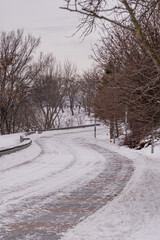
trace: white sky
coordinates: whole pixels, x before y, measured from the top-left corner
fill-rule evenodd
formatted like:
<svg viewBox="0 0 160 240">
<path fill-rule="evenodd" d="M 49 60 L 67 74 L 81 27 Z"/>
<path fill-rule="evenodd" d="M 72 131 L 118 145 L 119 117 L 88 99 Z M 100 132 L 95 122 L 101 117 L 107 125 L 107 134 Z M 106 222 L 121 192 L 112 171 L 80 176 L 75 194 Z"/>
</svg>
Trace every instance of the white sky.
<svg viewBox="0 0 160 240">
<path fill-rule="evenodd" d="M 47 53 L 53 53 L 61 63 L 66 59 L 68 59 L 76 64 L 79 70 L 87 70 L 92 65 L 92 61 L 88 58 L 91 53 L 91 44 L 95 43 L 98 37 L 98 34 L 93 34 L 88 37 L 82 42 L 82 39 L 79 38 L 80 34 L 73 37 L 69 37 L 74 33 L 78 22 L 76 14 L 70 13 L 66 11 L 59 9 L 59 6 L 63 6 L 64 0 L 0 0 L 0 31 L 7 31 L 20 29 L 24 29 L 26 33 L 30 33 L 36 37 L 41 37 L 41 44 L 38 50 Z"/>
</svg>

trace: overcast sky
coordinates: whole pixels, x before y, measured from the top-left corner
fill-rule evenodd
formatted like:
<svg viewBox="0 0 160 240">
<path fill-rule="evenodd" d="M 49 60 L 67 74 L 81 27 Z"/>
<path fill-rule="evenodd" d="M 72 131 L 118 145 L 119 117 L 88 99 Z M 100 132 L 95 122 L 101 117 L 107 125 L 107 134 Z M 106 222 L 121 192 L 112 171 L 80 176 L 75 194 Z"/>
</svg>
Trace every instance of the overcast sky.
<svg viewBox="0 0 160 240">
<path fill-rule="evenodd" d="M 80 34 L 73 37 L 70 37 L 74 32 L 78 22 L 76 14 L 70 13 L 66 11 L 59 9 L 60 6 L 63 6 L 63 0 L 0 0 L 0 30 L 9 31 L 23 28 L 25 32 L 30 33 L 35 37 L 40 36 L 41 38 L 41 44 L 38 50 L 47 53 L 52 53 L 56 56 L 58 60 L 62 62 L 66 59 L 68 59 L 76 64 L 79 70 L 86 70 L 92 65 L 92 61 L 88 58 L 91 53 L 91 44 L 95 43 L 98 36 L 97 34 L 91 35 L 82 42 L 82 39 L 79 38 Z"/>
</svg>

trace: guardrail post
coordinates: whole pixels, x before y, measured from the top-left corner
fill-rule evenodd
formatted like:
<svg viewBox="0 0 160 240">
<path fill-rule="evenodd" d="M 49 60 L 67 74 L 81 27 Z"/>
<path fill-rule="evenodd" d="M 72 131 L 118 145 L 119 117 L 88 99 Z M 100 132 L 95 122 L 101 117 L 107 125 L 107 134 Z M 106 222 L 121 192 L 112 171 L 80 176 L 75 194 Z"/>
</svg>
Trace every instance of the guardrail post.
<svg viewBox="0 0 160 240">
<path fill-rule="evenodd" d="M 23 142 L 24 140 L 22 136 L 20 136 L 20 142 Z"/>
</svg>

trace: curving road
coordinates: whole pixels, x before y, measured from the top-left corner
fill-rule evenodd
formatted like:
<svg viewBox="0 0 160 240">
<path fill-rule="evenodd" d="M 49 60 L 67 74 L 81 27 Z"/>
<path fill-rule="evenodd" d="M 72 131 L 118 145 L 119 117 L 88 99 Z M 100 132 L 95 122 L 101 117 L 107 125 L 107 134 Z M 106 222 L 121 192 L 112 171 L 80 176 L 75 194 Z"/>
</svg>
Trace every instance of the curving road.
<svg viewBox="0 0 160 240">
<path fill-rule="evenodd" d="M 95 143 L 90 144 L 90 138 L 93 138 L 93 129 L 77 130 L 44 133 L 40 135 L 33 135 L 33 145 L 27 149 L 0 158 L 0 239 L 9 240 L 26 240 L 30 239 L 41 240 L 55 240 L 60 239 L 63 234 L 68 229 L 76 225 L 110 201 L 122 191 L 127 182 L 130 178 L 134 169 L 131 160 L 124 157 L 105 148 L 100 147 Z M 104 130 L 99 128 L 99 134 Z"/>
</svg>

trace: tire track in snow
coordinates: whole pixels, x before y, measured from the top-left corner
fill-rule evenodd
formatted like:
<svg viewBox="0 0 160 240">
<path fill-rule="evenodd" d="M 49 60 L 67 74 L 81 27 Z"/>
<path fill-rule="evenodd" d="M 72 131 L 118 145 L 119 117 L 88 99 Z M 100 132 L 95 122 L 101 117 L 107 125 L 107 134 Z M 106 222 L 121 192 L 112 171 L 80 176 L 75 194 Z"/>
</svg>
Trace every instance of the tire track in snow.
<svg viewBox="0 0 160 240">
<path fill-rule="evenodd" d="M 72 169 L 75 164 L 75 170 L 77 171 L 79 167 L 77 164 L 78 162 L 76 158 L 74 156 L 73 160 L 69 158 L 69 164 L 66 160 L 60 167 L 60 171 L 59 168 L 55 172 L 55 169 L 52 173 L 52 168 L 46 176 L 46 174 L 37 179 L 27 179 L 27 182 L 24 181 L 23 180 L 21 184 L 21 178 L 26 175 L 30 175 L 30 170 L 33 168 L 35 172 L 34 175 L 36 175 L 38 171 L 35 171 L 34 167 L 35 163 L 36 162 L 37 166 L 43 163 L 43 161 L 39 161 L 40 157 L 45 157 L 46 146 L 44 146 L 46 140 L 51 139 L 54 137 L 52 136 L 48 137 L 45 137 L 43 143 L 43 137 L 37 140 L 38 143 L 41 148 L 41 153 L 39 157 L 35 158 L 38 161 L 32 161 L 28 164 L 21 165 L 21 167 L 18 166 L 9 171 L 8 172 L 1 175 L 0 180 L 1 189 L 0 194 L 1 205 L 0 208 L 4 210 L 2 211 L 7 211 L 7 208 L 12 209 L 12 205 L 14 208 L 14 205 L 19 204 L 20 201 L 26 201 L 27 198 L 31 197 L 35 197 L 38 192 L 40 196 L 41 189 L 43 194 L 43 188 L 52 184 L 52 179 L 54 176 L 58 176 L 60 181 L 60 178 L 63 178 L 63 172 L 64 172 L 69 175 L 72 170 Z M 59 136 L 57 133 L 56 135 L 58 139 L 59 137 L 62 142 L 61 144 L 60 140 L 58 144 L 64 145 L 60 148 L 66 148 L 66 152 L 70 152 L 70 150 L 71 146 L 65 143 L 63 134 L 59 134 L 63 136 Z M 52 193 L 52 189 L 50 189 L 46 191 L 45 195 L 48 195 L 48 191 Z M 86 163 L 83 163 L 80 167 L 80 169 L 85 167 Z M 47 149 L 47 151 L 51 151 L 52 154 L 55 150 L 51 148 L 52 149 Z M 66 185 L 66 184 L 64 179 L 62 187 Z M 7 183 L 5 182 L 10 182 L 9 186 L 5 185 Z M 71 150 L 71 154 L 76 155 Z M 47 182 L 45 185 L 43 183 L 44 181 Z M 24 171 L 22 170 L 26 170 L 27 167 L 28 171 Z M 48 159 L 47 160 L 47 166 L 48 164 Z M 66 136 L 67 138 L 68 140 L 68 136 Z M 7 176 L 6 178 L 6 174 L 8 174 Z M 16 182 L 14 182 L 15 180 L 16 178 Z M 55 141 L 58 140 L 57 138 Z M 46 166 L 49 168 L 51 167 Z M 55 191 L 54 188 L 53 191 Z M 69 134 L 68 132 L 67 135 Z M 64 149 L 63 152 L 64 154 Z M 19 175 L 20 172 L 20 177 Z M 48 154 L 47 157 L 48 158 Z"/>
<path fill-rule="evenodd" d="M 15 239 L 18 240 L 22 239 L 26 240 L 30 239 L 49 240 L 56 240 L 61 238 L 62 233 L 67 231 L 67 229 L 73 227 L 103 206 L 109 201 L 110 201 L 122 191 L 126 183 L 130 178 L 134 169 L 131 161 L 119 155 L 94 144 L 81 143 L 83 149 L 86 148 L 93 152 L 97 152 L 105 157 L 106 161 L 104 169 L 98 174 L 99 175 L 82 186 L 80 183 L 83 179 L 78 179 L 79 183 L 79 188 L 76 182 L 77 188 L 71 191 L 63 188 L 48 195 L 34 198 L 34 200 L 28 199 L 22 207 L 23 211 L 27 211 L 25 215 L 21 215 L 19 211 L 13 210 L 16 216 L 13 223 L 6 225 L 3 231 L 0 239 L 11 240 Z"/>
<path fill-rule="evenodd" d="M 32 187 L 35 185 L 39 185 L 39 188 L 41 188 L 41 182 L 46 180 L 47 178 L 48 180 L 50 179 L 54 176 L 58 174 L 62 174 L 62 173 L 70 168 L 75 164 L 76 160 L 74 158 L 73 160 L 66 164 L 59 170 L 52 172 L 51 172 L 43 177 L 33 180 L 31 178 L 31 181 L 20 186 L 18 185 L 12 187 L 12 189 L 9 189 L 2 192 L 3 193 L 3 197 L 1 194 L 1 201 L 0 199 L 1 205 L 2 205 L 6 203 L 8 201 L 13 200 L 14 202 L 13 204 L 21 199 L 25 198 L 26 193 L 25 189 L 33 193 Z M 1 177 L 0 179 L 2 185 L 2 180 L 3 176 L 7 171 L 8 173 L 8 175 L 10 175 L 10 171 L 14 170 L 23 171 L 24 166 L 25 167 L 29 167 L 31 169 L 33 165 L 37 160 L 37 165 L 38 163 L 40 158 L 43 158 L 43 155 L 45 158 L 45 150 L 44 143 L 42 140 L 43 138 L 39 140 L 36 140 L 36 142 L 39 146 L 41 149 L 41 151 L 39 155 L 31 160 L 15 166 L 11 168 L 0 172 L 1 173 Z M 24 194 L 19 195 L 21 193 L 19 192 L 24 192 Z M 13 195 L 15 194 L 15 196 L 13 199 Z M 20 180 L 21 179 L 18 179 L 18 183 Z M 49 137 L 47 138 L 51 138 L 53 137 Z M 46 140 L 46 138 L 43 139 Z M 18 196 L 17 194 L 15 193 L 18 193 Z"/>
</svg>

